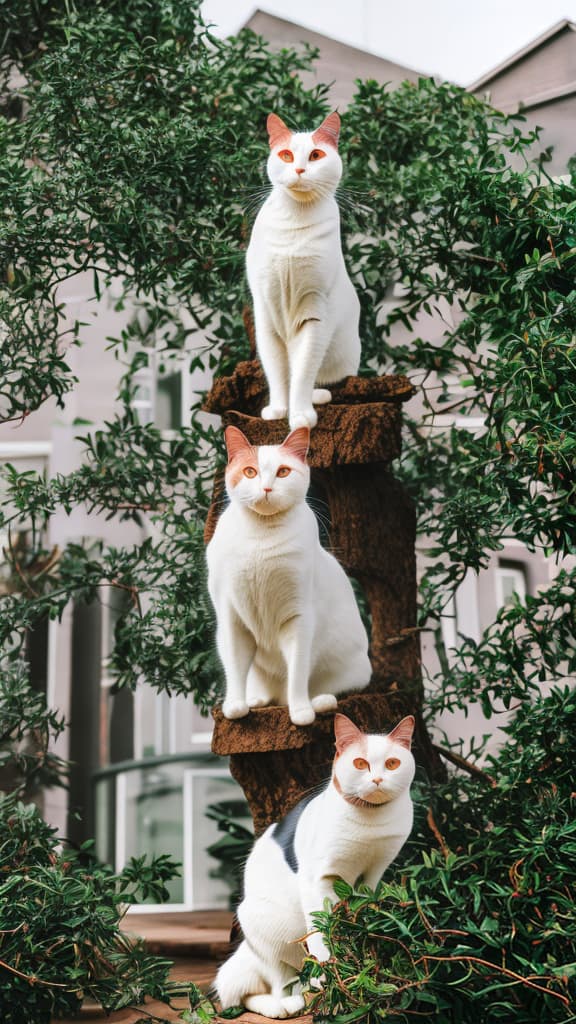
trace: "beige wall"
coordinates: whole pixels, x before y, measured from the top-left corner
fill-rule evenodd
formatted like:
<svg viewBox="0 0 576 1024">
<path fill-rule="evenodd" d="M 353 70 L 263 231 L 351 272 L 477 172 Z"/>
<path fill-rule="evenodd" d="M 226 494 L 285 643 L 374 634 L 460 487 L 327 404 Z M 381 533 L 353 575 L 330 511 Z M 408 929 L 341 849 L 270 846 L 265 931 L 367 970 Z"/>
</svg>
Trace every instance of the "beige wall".
<svg viewBox="0 0 576 1024">
<path fill-rule="evenodd" d="M 330 101 L 334 107 L 342 110 L 349 104 L 355 90 L 354 80 L 358 78 L 366 79 L 370 78 L 382 83 L 390 82 L 394 86 L 406 79 L 416 82 L 420 74 L 412 69 L 393 63 L 309 30 L 286 20 L 257 11 L 248 22 L 246 27 L 265 38 L 275 49 L 306 43 L 321 50 L 312 72 L 302 74 L 302 79 L 308 88 L 320 83 L 330 83 Z"/>
<path fill-rule="evenodd" d="M 479 85 L 473 85 L 470 90 L 487 99 L 492 105 L 506 113 L 521 111 L 526 116 L 529 127 L 540 127 L 544 130 L 535 152 L 540 152 L 549 146 L 554 146 L 553 161 L 545 166 L 548 173 L 561 174 L 565 172 L 567 160 L 576 152 L 576 32 L 571 25 L 566 25 L 543 43 L 535 45 L 534 49 L 509 65 L 484 78 Z"/>
<path fill-rule="evenodd" d="M 519 103 L 529 103 L 535 98 L 548 91 L 560 89 L 572 83 L 576 84 L 576 32 L 567 25 L 562 30 L 509 66 L 497 71 L 491 76 L 485 76 L 480 87 L 471 86 L 476 93 L 489 91 L 492 103 L 498 108 L 507 112 L 517 107 Z"/>
</svg>

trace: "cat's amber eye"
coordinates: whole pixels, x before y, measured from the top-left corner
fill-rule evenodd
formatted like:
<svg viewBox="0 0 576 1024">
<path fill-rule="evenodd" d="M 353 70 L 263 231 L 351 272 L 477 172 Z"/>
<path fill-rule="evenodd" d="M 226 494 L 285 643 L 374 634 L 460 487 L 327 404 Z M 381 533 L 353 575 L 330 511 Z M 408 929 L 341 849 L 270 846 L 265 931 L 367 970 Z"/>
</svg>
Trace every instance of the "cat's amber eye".
<svg viewBox="0 0 576 1024">
<path fill-rule="evenodd" d="M 368 770 L 370 767 L 369 762 L 362 758 L 355 758 L 353 762 L 354 767 L 359 770 Z"/>
<path fill-rule="evenodd" d="M 292 151 L 288 150 L 289 149 L 285 149 L 278 152 L 278 157 L 285 162 L 289 163 L 294 161 L 294 157 Z"/>
<path fill-rule="evenodd" d="M 248 478 L 255 478 L 257 475 L 257 471 L 254 467 L 248 466 L 243 469 L 244 475 Z"/>
<path fill-rule="evenodd" d="M 396 770 L 400 766 L 401 762 L 398 758 L 390 757 L 385 762 L 385 768 L 391 771 Z"/>
<path fill-rule="evenodd" d="M 291 472 L 291 468 L 283 465 L 279 467 L 276 476 L 282 478 L 287 477 Z"/>
<path fill-rule="evenodd" d="M 318 149 L 314 149 L 310 154 L 309 159 L 312 161 L 316 161 L 325 157 L 326 155 L 325 151 Z"/>
</svg>

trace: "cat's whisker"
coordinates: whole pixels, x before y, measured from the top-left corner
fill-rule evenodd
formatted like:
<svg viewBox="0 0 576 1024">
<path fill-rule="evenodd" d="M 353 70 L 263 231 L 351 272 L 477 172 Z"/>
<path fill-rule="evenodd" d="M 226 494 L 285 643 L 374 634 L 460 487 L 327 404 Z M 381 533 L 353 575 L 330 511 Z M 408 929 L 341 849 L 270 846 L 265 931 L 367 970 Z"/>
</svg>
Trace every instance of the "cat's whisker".
<svg viewBox="0 0 576 1024">
<path fill-rule="evenodd" d="M 307 503 L 313 512 L 317 520 L 321 525 L 326 533 L 329 534 L 331 526 L 331 520 L 329 515 L 322 510 L 316 508 L 311 500 L 307 498 Z"/>
</svg>

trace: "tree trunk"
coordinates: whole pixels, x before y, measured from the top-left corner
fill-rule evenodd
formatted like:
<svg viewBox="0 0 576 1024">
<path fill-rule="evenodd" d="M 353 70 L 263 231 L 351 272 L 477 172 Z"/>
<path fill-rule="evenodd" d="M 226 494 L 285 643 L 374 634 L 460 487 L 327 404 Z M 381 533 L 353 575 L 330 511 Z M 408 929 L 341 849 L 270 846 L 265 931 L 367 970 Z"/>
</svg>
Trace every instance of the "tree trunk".
<svg viewBox="0 0 576 1024">
<path fill-rule="evenodd" d="M 401 453 L 401 402 L 412 396 L 412 387 L 404 377 L 366 378 L 350 377 L 332 389 L 332 403 L 318 408 L 318 425 L 312 430 L 309 456 L 313 486 L 321 491 L 328 507 L 330 546 L 349 575 L 355 578 L 363 589 L 371 621 L 371 658 L 373 673 L 368 689 L 339 699 L 338 708 L 367 732 L 386 732 L 405 714 L 414 714 L 417 722 L 415 756 L 433 778 L 443 775 L 443 767 L 431 744 L 422 719 L 422 687 L 418 633 L 416 619 L 415 514 L 411 500 L 389 470 L 391 461 Z M 329 775 L 334 753 L 332 713 L 318 716 L 308 728 L 292 725 L 286 708 L 271 707 L 254 711 L 240 721 L 229 721 L 215 708 L 214 753 L 230 755 L 230 770 L 245 791 L 258 834 L 288 811 L 307 792 Z M 289 430 L 286 421 L 265 421 L 258 417 L 266 396 L 264 376 L 257 362 L 240 363 L 232 377 L 217 379 L 204 407 L 222 415 L 224 426 L 237 425 L 253 445 L 282 443 Z M 215 528 L 222 500 L 222 473 L 215 482 L 214 498 L 206 523 L 205 538 L 208 542 Z"/>
</svg>

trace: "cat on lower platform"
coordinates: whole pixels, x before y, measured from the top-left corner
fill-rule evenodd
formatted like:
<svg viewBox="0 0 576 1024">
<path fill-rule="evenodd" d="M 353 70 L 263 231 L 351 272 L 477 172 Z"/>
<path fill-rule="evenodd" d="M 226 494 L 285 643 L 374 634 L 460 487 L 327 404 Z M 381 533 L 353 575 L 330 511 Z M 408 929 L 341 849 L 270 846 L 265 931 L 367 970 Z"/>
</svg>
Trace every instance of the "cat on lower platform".
<svg viewBox="0 0 576 1024">
<path fill-rule="evenodd" d="M 305 459 L 309 443 L 309 428 L 296 428 L 281 445 L 253 446 L 240 430 L 230 425 L 225 432 L 229 460 L 226 472 L 226 489 L 231 502 L 221 516 L 207 549 L 208 587 L 217 616 L 217 645 L 227 681 L 222 711 L 226 718 L 242 718 L 252 709 L 272 705 L 288 705 L 291 721 L 299 726 L 310 724 L 317 713 L 336 709 L 338 693 L 365 688 L 371 677 L 367 638 L 350 581 L 336 559 L 321 546 L 316 518 L 305 501 L 311 473 Z"/>
<path fill-rule="evenodd" d="M 241 944 L 218 971 L 215 985 L 223 1009 L 239 1005 L 267 1017 L 282 1018 L 300 1013 L 306 1005 L 302 994 L 286 992 L 296 981 L 307 953 L 322 962 L 331 956 L 321 933 L 315 930 L 312 914 L 323 909 L 325 900 L 335 901 L 333 882 L 339 878 L 354 886 L 360 878 L 373 889 L 410 834 L 413 815 L 410 787 L 416 766 L 410 749 L 415 719 L 408 715 L 387 735 L 364 733 L 345 716 L 337 712 L 334 719 L 336 750 L 331 779 L 319 794 L 306 797 L 279 822 L 270 826 L 256 842 L 245 866 L 244 897 L 237 911 L 244 938 Z"/>
</svg>

